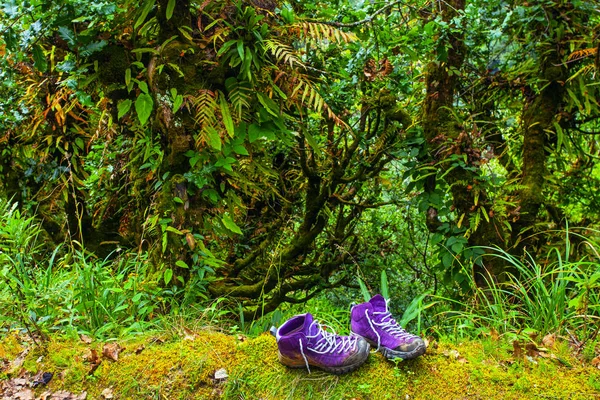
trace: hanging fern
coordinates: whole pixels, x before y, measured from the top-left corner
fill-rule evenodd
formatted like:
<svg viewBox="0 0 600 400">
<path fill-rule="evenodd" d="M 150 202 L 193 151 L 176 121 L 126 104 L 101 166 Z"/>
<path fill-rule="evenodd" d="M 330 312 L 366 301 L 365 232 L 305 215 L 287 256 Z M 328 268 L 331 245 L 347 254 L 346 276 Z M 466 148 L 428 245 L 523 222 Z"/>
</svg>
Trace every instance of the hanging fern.
<svg viewBox="0 0 600 400">
<path fill-rule="evenodd" d="M 277 60 L 277 64 L 289 64 L 290 68 L 298 67 L 305 68 L 305 66 L 299 59 L 294 50 L 291 46 L 284 44 L 275 40 L 266 40 L 265 43 L 265 48 L 269 51 L 275 56 Z"/>
<path fill-rule="evenodd" d="M 218 107 L 215 96 L 215 93 L 209 90 L 204 89 L 199 91 L 198 95 L 191 98 L 191 100 L 196 112 L 194 118 L 196 123 L 203 128 L 207 126 L 213 126 L 217 124 L 217 119 L 215 113 Z"/>
<path fill-rule="evenodd" d="M 301 30 L 306 38 L 316 41 L 321 41 L 326 40 L 337 43 L 349 43 L 358 40 L 357 36 L 350 32 L 346 32 L 327 24 L 312 22 L 303 22 L 299 24 L 295 24 L 294 27 Z"/>
<path fill-rule="evenodd" d="M 251 100 L 252 90 L 248 82 L 240 81 L 233 77 L 229 78 L 225 81 L 225 85 L 228 93 L 229 100 L 233 108 L 237 115 L 237 119 L 242 119 L 243 109 L 249 109 L 251 105 Z"/>
</svg>

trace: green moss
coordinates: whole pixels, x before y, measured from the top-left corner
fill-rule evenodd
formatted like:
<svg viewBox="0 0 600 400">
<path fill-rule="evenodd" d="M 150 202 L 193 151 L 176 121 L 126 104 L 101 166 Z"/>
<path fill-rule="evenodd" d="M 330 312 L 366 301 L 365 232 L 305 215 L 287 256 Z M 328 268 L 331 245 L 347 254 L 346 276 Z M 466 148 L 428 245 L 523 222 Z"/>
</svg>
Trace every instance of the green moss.
<svg viewBox="0 0 600 400">
<path fill-rule="evenodd" d="M 102 354 L 102 343 L 87 344 L 65 340 L 52 340 L 42 349 L 31 350 L 24 364 L 36 372 L 42 370 L 56 374 L 49 387 L 38 390 L 67 390 L 76 393 L 86 390 L 89 398 L 100 398 L 101 391 L 110 386 L 119 399 L 169 398 L 178 399 L 244 398 L 293 399 L 393 399 L 409 397 L 413 399 L 454 399 L 459 398 L 520 399 L 537 398 L 541 396 L 562 398 L 567 392 L 575 399 L 590 398 L 600 388 L 600 371 L 570 358 L 571 369 L 554 359 L 515 360 L 504 344 L 497 342 L 500 351 L 492 350 L 490 343 L 466 342 L 457 344 L 444 342 L 430 348 L 425 356 L 395 364 L 386 360 L 378 353 L 372 354 L 364 365 L 355 372 L 337 377 L 315 369 L 309 374 L 304 370 L 290 370 L 278 362 L 275 338 L 265 334 L 258 337 L 241 341 L 232 336 L 210 331 L 200 331 L 190 340 L 177 338 L 164 342 L 148 336 L 120 342 L 123 349 L 117 362 L 104 358 L 94 373 L 90 374 L 91 365 L 85 359 L 91 348 Z M 22 348 L 17 339 L 9 337 L 0 342 L 0 356 L 10 359 L 20 353 Z M 229 375 L 227 382 L 219 383 L 214 381 L 214 372 L 224 367 Z"/>
</svg>

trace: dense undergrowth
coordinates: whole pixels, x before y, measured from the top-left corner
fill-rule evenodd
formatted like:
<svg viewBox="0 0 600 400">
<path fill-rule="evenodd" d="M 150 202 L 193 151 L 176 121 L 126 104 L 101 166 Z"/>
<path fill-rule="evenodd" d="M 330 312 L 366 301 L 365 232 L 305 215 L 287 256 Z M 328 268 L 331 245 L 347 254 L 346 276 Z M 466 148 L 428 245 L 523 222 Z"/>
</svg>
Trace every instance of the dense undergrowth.
<svg viewBox="0 0 600 400">
<path fill-rule="evenodd" d="M 170 325 L 169 318 L 176 317 L 191 321 L 202 320 L 208 325 L 219 325 L 233 333 L 240 332 L 257 335 L 292 315 L 310 310 L 318 316 L 327 319 L 335 328 L 343 330 L 347 326 L 349 306 L 379 292 L 392 299 L 391 308 L 403 325 L 423 334 L 439 336 L 474 337 L 491 330 L 500 335 L 517 336 L 556 334 L 568 335 L 583 347 L 597 343 L 600 317 L 600 271 L 598 261 L 598 244 L 593 240 L 599 233 L 590 229 L 587 236 L 566 229 L 563 249 L 555 248 L 539 261 L 530 256 L 523 261 L 501 250 L 487 249 L 489 256 L 505 261 L 508 272 L 501 282 L 487 275 L 484 285 L 476 284 L 472 267 L 463 264 L 463 275 L 469 277 L 466 291 L 464 283 L 446 286 L 445 290 L 434 293 L 424 290 L 413 298 L 407 298 L 401 293 L 414 291 L 413 283 L 390 268 L 390 279 L 384 269 L 379 284 L 366 285 L 358 276 L 356 291 L 332 289 L 305 304 L 287 305 L 272 313 L 247 321 L 240 309 L 233 308 L 223 297 L 213 301 L 207 298 L 205 287 L 208 278 L 196 275 L 186 285 L 175 280 L 166 283 L 162 274 L 155 275 L 146 253 L 116 252 L 103 260 L 86 251 L 80 243 L 67 242 L 50 252 L 44 246 L 42 231 L 34 217 L 22 215 L 12 203 L 3 200 L 0 205 L 1 286 L 0 293 L 0 306 L 4 311 L 0 319 L 0 331 L 5 333 L 15 329 L 22 329 L 42 339 L 51 332 L 72 335 L 84 334 L 102 338 L 118 337 L 164 329 Z M 572 242 L 583 248 L 583 257 L 571 259 Z"/>
</svg>

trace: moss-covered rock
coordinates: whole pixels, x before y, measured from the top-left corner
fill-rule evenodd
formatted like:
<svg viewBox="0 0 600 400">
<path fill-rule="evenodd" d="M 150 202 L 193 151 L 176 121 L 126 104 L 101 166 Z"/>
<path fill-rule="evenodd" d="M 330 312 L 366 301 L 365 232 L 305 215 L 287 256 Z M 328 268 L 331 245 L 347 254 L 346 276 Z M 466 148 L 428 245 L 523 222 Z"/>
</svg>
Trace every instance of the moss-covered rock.
<svg viewBox="0 0 600 400">
<path fill-rule="evenodd" d="M 442 343 L 431 346 L 427 354 L 420 358 L 395 364 L 386 360 L 378 353 L 372 354 L 364 365 L 355 372 L 340 377 L 315 370 L 309 375 L 305 370 L 290 370 L 278 363 L 275 339 L 266 334 L 250 339 L 211 331 L 201 331 L 194 333 L 187 332 L 184 338 L 162 339 L 150 336 L 120 341 L 122 349 L 117 362 L 104 357 L 95 370 L 91 349 L 101 358 L 103 343 L 90 343 L 55 338 L 40 348 L 9 336 L 0 343 L 0 356 L 7 364 L 26 348 L 30 349 L 20 370 L 0 376 L 0 386 L 13 376 L 32 376 L 40 371 L 53 373 L 54 377 L 46 387 L 35 389 L 39 392 L 64 390 L 74 393 L 87 392 L 87 398 L 98 399 L 107 388 L 118 399 L 168 398 L 173 399 L 210 399 L 214 398 L 277 399 L 502 399 L 554 398 L 591 399 L 600 391 L 600 370 L 573 359 L 559 361 L 552 357 L 524 358 L 515 360 L 508 347 L 471 342 L 457 344 Z M 228 379 L 221 381 L 215 378 L 215 372 L 223 368 L 227 371 Z"/>
</svg>

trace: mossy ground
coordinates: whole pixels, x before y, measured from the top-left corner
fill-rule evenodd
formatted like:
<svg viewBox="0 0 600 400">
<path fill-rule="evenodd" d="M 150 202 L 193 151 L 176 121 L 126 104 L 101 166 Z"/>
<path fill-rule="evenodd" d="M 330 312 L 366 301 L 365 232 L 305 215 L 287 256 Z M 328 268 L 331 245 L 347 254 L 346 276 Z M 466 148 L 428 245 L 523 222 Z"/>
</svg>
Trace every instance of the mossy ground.
<svg viewBox="0 0 600 400">
<path fill-rule="evenodd" d="M 303 370 L 290 370 L 278 363 L 275 339 L 266 334 L 252 339 L 210 331 L 198 331 L 183 338 L 147 336 L 118 342 L 124 348 L 116 362 L 105 358 L 92 374 L 89 360 L 90 348 L 102 354 L 103 343 L 87 344 L 81 341 L 53 338 L 42 347 L 37 347 L 15 335 L 9 335 L 0 342 L 0 357 L 6 366 L 27 346 L 30 350 L 18 371 L 6 369 L 0 380 L 23 373 L 52 372 L 54 377 L 47 387 L 36 390 L 47 391 L 67 390 L 76 394 L 86 390 L 90 399 L 102 399 L 101 392 L 110 387 L 115 399 L 201 399 L 224 398 L 247 399 L 524 399 L 532 398 L 569 399 L 587 399 L 600 398 L 600 370 L 569 357 L 568 353 L 559 357 L 562 361 L 543 357 L 515 359 L 508 344 L 496 341 L 452 343 L 442 342 L 431 345 L 426 355 L 416 359 L 395 364 L 386 360 L 378 353 L 372 354 L 364 366 L 352 373 L 338 377 L 316 370 L 309 374 Z M 224 367 L 230 377 L 224 382 L 214 382 L 214 372 Z"/>
</svg>

